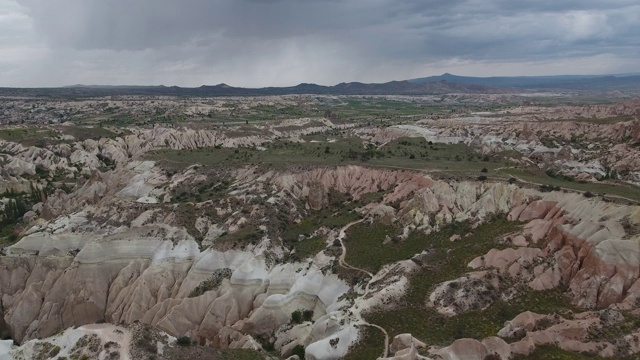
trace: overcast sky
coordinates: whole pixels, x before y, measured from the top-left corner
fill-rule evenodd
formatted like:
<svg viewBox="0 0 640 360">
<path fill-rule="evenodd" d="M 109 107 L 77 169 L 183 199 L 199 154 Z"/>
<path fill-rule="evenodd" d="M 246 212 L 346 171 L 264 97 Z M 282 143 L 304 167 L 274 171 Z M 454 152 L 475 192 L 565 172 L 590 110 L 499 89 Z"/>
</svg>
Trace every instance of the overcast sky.
<svg viewBox="0 0 640 360">
<path fill-rule="evenodd" d="M 640 72 L 640 2 L 636 0 L 0 0 L 0 86 L 57 86 L 75 84 L 127 84 L 196 86 L 223 83 L 235 86 L 284 86 L 307 82 L 331 85 L 344 81 L 379 82 L 450 73 L 474 76 L 514 75 L 593 74 Z"/>
</svg>

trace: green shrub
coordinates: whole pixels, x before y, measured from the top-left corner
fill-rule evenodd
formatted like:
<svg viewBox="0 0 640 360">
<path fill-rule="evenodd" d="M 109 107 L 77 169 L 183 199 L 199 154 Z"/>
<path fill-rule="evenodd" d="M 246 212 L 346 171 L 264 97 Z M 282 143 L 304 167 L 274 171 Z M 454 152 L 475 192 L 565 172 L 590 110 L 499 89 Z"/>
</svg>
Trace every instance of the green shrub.
<svg viewBox="0 0 640 360">
<path fill-rule="evenodd" d="M 304 346 L 300 345 L 296 345 L 292 350 L 292 354 L 290 355 L 296 355 L 301 359 L 305 359 L 305 350 Z"/>
<path fill-rule="evenodd" d="M 54 357 L 61 351 L 61 348 L 59 346 L 55 346 L 49 353 L 49 357 L 53 358 Z"/>
<path fill-rule="evenodd" d="M 291 315 L 291 322 L 295 324 L 301 324 L 302 322 L 311 321 L 313 317 L 314 313 L 312 310 L 295 310 Z"/>
<path fill-rule="evenodd" d="M 302 313 L 300 310 L 295 310 L 295 311 L 291 313 L 291 322 L 295 324 L 299 324 L 302 323 L 303 320 Z"/>
<path fill-rule="evenodd" d="M 177 339 L 176 343 L 181 346 L 189 346 L 192 344 L 192 340 L 190 337 L 186 336 L 182 336 Z"/>
<path fill-rule="evenodd" d="M 312 321 L 312 320 L 314 313 L 312 310 L 303 310 L 302 315 L 303 322 L 304 321 Z"/>
<path fill-rule="evenodd" d="M 200 283 L 197 287 L 193 289 L 189 295 L 190 298 L 195 297 L 202 295 L 206 292 L 217 288 L 222 283 L 223 279 L 230 279 L 232 274 L 231 269 L 227 268 L 222 268 L 214 271 L 212 277 Z"/>
</svg>

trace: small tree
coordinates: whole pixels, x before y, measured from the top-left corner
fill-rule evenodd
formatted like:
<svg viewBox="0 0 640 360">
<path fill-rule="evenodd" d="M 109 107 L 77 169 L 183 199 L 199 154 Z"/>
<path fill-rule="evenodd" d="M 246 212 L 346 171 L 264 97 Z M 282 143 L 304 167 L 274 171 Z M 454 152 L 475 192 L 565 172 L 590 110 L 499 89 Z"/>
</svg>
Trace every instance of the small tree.
<svg viewBox="0 0 640 360">
<path fill-rule="evenodd" d="M 291 315 L 291 322 L 295 324 L 298 324 L 302 323 L 303 315 L 302 317 L 302 312 L 299 310 L 295 310 Z"/>
<path fill-rule="evenodd" d="M 182 336 L 177 339 L 176 343 L 181 346 L 190 346 L 192 342 L 191 338 L 187 336 Z"/>
<path fill-rule="evenodd" d="M 302 317 L 303 321 L 312 321 L 312 320 L 314 313 L 312 310 L 304 310 L 302 313 Z"/>
<path fill-rule="evenodd" d="M 301 359 L 305 359 L 305 350 L 304 346 L 300 345 L 296 345 L 292 350 L 291 356 L 296 355 Z"/>
</svg>

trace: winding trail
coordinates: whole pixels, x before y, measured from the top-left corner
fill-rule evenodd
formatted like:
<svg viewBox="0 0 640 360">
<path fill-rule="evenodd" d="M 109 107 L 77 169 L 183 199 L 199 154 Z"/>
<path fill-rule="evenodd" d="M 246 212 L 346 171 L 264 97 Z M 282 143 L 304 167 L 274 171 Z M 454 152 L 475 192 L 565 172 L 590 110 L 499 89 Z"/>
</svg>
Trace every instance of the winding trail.
<svg viewBox="0 0 640 360">
<path fill-rule="evenodd" d="M 352 226 L 360 223 L 364 221 L 364 218 L 359 220 L 355 221 L 348 224 L 341 229 L 338 236 L 338 240 L 340 241 L 342 252 L 339 258 L 339 265 L 345 268 L 365 273 L 370 277 L 373 278 L 373 274 L 363 269 L 358 268 L 350 265 L 345 261 L 347 250 L 343 240 L 346 236 L 346 231 Z"/>
<path fill-rule="evenodd" d="M 370 285 L 374 275 L 368 271 L 363 269 L 352 266 L 345 261 L 347 250 L 343 240 L 346 236 L 346 231 L 352 226 L 364 221 L 366 219 L 361 219 L 350 223 L 343 227 L 340 231 L 337 239 L 340 241 L 342 252 L 339 258 L 339 265 L 345 268 L 365 273 L 369 278 L 365 287 L 365 291 L 361 297 L 365 297 L 370 291 Z M 385 336 L 384 351 L 382 357 L 384 358 L 388 357 L 389 343 L 389 336 L 386 330 L 380 326 L 366 321 L 358 311 L 357 316 L 358 322 L 362 325 L 376 328 L 382 332 Z"/>
</svg>

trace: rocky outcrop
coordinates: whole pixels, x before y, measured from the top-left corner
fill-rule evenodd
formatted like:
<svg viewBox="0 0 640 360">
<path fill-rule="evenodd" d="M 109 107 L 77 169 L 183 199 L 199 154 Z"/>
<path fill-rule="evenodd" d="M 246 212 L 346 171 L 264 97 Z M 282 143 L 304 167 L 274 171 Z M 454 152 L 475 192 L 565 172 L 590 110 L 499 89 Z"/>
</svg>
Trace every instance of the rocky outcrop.
<svg viewBox="0 0 640 360">
<path fill-rule="evenodd" d="M 394 337 L 389 350 L 393 355 L 392 357 L 383 358 L 381 359 L 388 360 L 412 360 L 429 359 L 429 358 L 422 356 L 418 353 L 418 349 L 426 348 L 426 344 L 413 337 L 412 335 L 407 333 L 408 334 L 400 334 Z"/>
<path fill-rule="evenodd" d="M 503 282 L 498 275 L 492 272 L 479 271 L 468 274 L 463 277 L 445 282 L 437 286 L 430 295 L 428 301 L 428 305 L 434 307 L 439 312 L 448 316 L 452 316 L 464 313 L 473 310 L 484 309 L 500 298 L 502 292 Z"/>
<path fill-rule="evenodd" d="M 95 173 L 71 194 L 57 192 L 33 210 L 41 217 L 34 220 L 23 239 L 5 250 L 6 256 L 0 257 L 0 294 L 6 320 L 15 339 L 22 340 L 51 335 L 68 327 L 103 321 L 127 324 L 141 321 L 174 336 L 190 336 L 200 343 L 220 347 L 257 348 L 256 337 L 277 334 L 276 349 L 288 356 L 298 344 L 305 347 L 308 355 L 319 359 L 344 356 L 358 336 L 358 310 L 343 311 L 348 304 L 340 299 L 351 287 L 330 272 L 332 257 L 325 256 L 310 257 L 305 263 L 276 263 L 286 252 L 264 234 L 253 245 L 234 250 L 201 249 L 191 233 L 181 227 L 161 224 L 177 217 L 162 206 L 146 207 L 127 224 L 104 225 L 97 222 L 120 217 L 142 198 L 153 198 L 162 203 L 175 185 L 194 180 L 196 168 L 169 176 L 150 162 L 131 161 L 106 173 Z M 577 305 L 587 307 L 605 307 L 637 296 L 637 244 L 619 224 L 624 218 L 634 224 L 640 223 L 638 208 L 584 198 L 581 194 L 556 192 L 544 193 L 503 183 L 438 181 L 416 172 L 347 166 L 286 172 L 260 171 L 250 166 L 233 170 L 233 199 L 192 205 L 197 210 L 210 205 L 211 211 L 185 220 L 199 233 L 240 228 L 241 218 L 263 225 L 270 221 L 264 208 L 280 203 L 298 205 L 289 209 L 296 216 L 327 207 L 334 193 L 350 194 L 355 200 L 370 192 L 384 192 L 379 203 L 357 209 L 363 216 L 381 219 L 410 231 L 433 232 L 454 221 L 468 221 L 473 225 L 506 213 L 511 220 L 526 223 L 521 233 L 509 235 L 501 240 L 510 248 L 493 250 L 471 262 L 474 273 L 439 285 L 429 299 L 431 305 L 450 316 L 491 305 L 497 298 L 510 298 L 501 278 L 507 276 L 519 279 L 536 290 L 568 285 Z M 382 269 L 367 297 L 357 304 L 359 309 L 370 309 L 403 292 L 407 285 L 406 272 L 392 270 L 403 262 Z M 474 354 L 507 354 L 504 342 L 492 337 L 481 342 L 457 342 L 441 351 L 441 357 L 465 357 L 472 348 Z M 399 338 L 394 354 L 398 358 L 417 358 L 416 347 Z M 289 325 L 293 311 L 313 310 L 313 319 L 306 324 Z M 203 288 L 216 272 L 227 269 L 232 273 L 212 286 Z M 262 204 L 252 199 L 269 188 Z"/>
<path fill-rule="evenodd" d="M 54 336 L 42 339 L 36 339 L 26 342 L 20 346 L 9 350 L 4 355 L 0 347 L 0 360 L 20 360 L 54 358 L 93 358 L 97 359 L 110 358 L 126 360 L 133 358 L 131 354 L 136 345 L 132 340 L 132 331 L 128 328 L 106 324 L 89 324 L 60 332 Z M 167 341 L 171 344 L 161 344 L 165 346 L 175 346 L 175 342 Z M 132 353 L 139 354 L 139 350 Z M 168 340 L 165 336 L 164 343 Z M 149 349 L 143 351 L 149 353 Z M 154 341 L 149 338 L 149 342 Z"/>
<path fill-rule="evenodd" d="M 311 208 L 318 209 L 327 205 L 329 191 L 335 191 L 349 194 L 356 200 L 366 193 L 388 192 L 382 199 L 382 204 L 400 202 L 400 209 L 386 221 L 397 221 L 408 230 L 416 229 L 428 233 L 436 230 L 453 221 L 482 221 L 494 215 L 508 212 L 534 196 L 534 192 L 526 189 L 520 189 L 513 185 L 498 183 L 447 182 L 435 181 L 429 177 L 415 172 L 405 171 L 370 169 L 358 166 L 345 166 L 337 168 L 319 168 L 294 174 L 275 175 L 271 181 L 295 197 L 307 200 Z M 388 216 L 391 209 L 378 207 L 368 207 L 374 216 Z"/>
<path fill-rule="evenodd" d="M 529 355 L 537 346 L 548 345 L 558 346 L 565 350 L 575 352 L 597 354 L 604 357 L 618 358 L 636 354 L 639 343 L 636 330 L 630 334 L 617 334 L 613 329 L 622 325 L 625 321 L 624 316 L 616 310 L 607 309 L 596 312 L 592 311 L 576 314 L 570 319 L 566 319 L 556 314 L 545 315 L 528 312 L 520 314 L 510 321 L 506 322 L 505 326 L 499 332 L 500 337 L 517 340 L 505 346 L 505 352 L 500 354 L 505 359 L 518 355 Z M 610 332 L 617 335 L 604 335 Z"/>
<path fill-rule="evenodd" d="M 414 172 L 405 171 L 368 169 L 358 166 L 343 166 L 336 168 L 318 168 L 294 174 L 283 174 L 274 178 L 273 183 L 290 192 L 295 196 L 301 198 L 307 198 L 312 193 L 320 191 L 326 194 L 331 190 L 351 195 L 356 201 L 364 194 L 393 189 L 393 194 L 388 196 L 387 201 L 393 201 L 404 198 L 414 190 L 432 186 L 433 182 L 430 178 Z M 327 199 L 326 196 L 314 195 L 320 199 Z M 326 203 L 317 202 L 317 205 L 326 205 Z"/>
<path fill-rule="evenodd" d="M 488 268 L 496 269 L 500 273 L 516 278 L 521 277 L 525 279 L 530 279 L 533 275 L 533 268 L 543 257 L 543 251 L 537 248 L 520 247 L 515 249 L 509 248 L 502 250 L 491 249 L 486 255 L 476 258 L 469 263 L 469 267 L 473 269 Z"/>
<path fill-rule="evenodd" d="M 627 335 L 619 335 L 613 337 L 606 335 L 611 329 L 621 325 L 625 320 L 621 313 L 615 310 L 602 310 L 597 312 L 587 312 L 575 314 L 572 319 L 566 319 L 556 314 L 544 315 L 527 311 L 506 322 L 504 327 L 498 332 L 498 337 L 490 337 L 480 341 L 473 339 L 460 339 L 453 342 L 450 346 L 438 349 L 432 349 L 430 353 L 440 356 L 444 359 L 484 359 L 490 355 L 497 359 L 507 360 L 519 355 L 529 355 L 539 346 L 557 346 L 570 352 L 597 354 L 604 357 L 617 358 L 625 357 L 636 353 L 640 343 L 636 335 L 637 331 Z"/>
<path fill-rule="evenodd" d="M 481 257 L 475 259 L 469 264 L 472 269 L 489 268 L 496 268 L 502 273 L 527 279 L 531 287 L 537 290 L 550 289 L 562 285 L 569 287 L 576 305 L 586 308 L 602 308 L 623 301 L 638 278 L 640 251 L 636 238 L 626 238 L 625 229 L 619 224 L 622 220 L 636 224 L 640 222 L 640 212 L 638 208 L 584 199 L 577 195 L 570 195 L 559 198 L 557 194 L 550 194 L 544 199 L 516 207 L 509 214 L 510 219 L 529 222 L 524 226 L 523 234 L 509 237 L 508 241 L 522 247 L 517 249 L 493 250 Z M 545 245 L 544 250 L 528 248 L 529 243 L 535 244 L 543 241 Z"/>
<path fill-rule="evenodd" d="M 106 320 L 115 323 L 131 323 L 137 320 L 153 325 L 175 336 L 190 334 L 205 341 L 212 341 L 225 326 L 232 326 L 242 319 L 244 333 L 260 334 L 272 332 L 290 320 L 290 314 L 296 309 L 310 309 L 320 316 L 349 288 L 333 275 L 325 276 L 314 267 L 302 269 L 303 264 L 268 267 L 263 259 L 250 253 L 206 251 L 200 254 L 194 241 L 186 240 L 178 244 L 151 238 L 132 241 L 130 235 L 122 233 L 98 242 L 88 242 L 75 257 L 64 256 L 24 258 L 20 257 L 2 257 L 1 287 L 5 317 L 12 326 L 12 338 L 19 340 L 48 336 L 67 327 Z M 188 297 L 192 290 L 219 268 L 229 268 L 234 271 L 229 281 L 223 281 L 218 287 L 199 296 Z M 27 251 L 19 242 L 15 247 Z M 118 236 L 129 240 L 117 240 Z"/>
<path fill-rule="evenodd" d="M 434 355 L 438 355 L 445 360 L 456 360 L 460 359 L 471 360 L 483 360 L 490 355 L 490 353 L 486 346 L 480 341 L 473 339 L 458 339 L 448 346 L 444 348 L 434 351 Z"/>
</svg>

